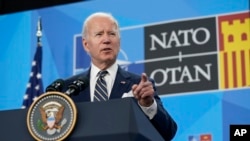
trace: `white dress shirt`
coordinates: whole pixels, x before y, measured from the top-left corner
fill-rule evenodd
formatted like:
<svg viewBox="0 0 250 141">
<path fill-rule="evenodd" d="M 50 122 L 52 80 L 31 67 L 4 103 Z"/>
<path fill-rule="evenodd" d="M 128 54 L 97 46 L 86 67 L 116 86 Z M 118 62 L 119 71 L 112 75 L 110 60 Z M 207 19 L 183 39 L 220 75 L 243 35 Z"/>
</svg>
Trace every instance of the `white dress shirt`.
<svg viewBox="0 0 250 141">
<path fill-rule="evenodd" d="M 104 81 L 105 80 L 107 85 L 108 97 L 110 97 L 110 95 L 115 79 L 118 68 L 118 65 L 116 63 L 114 64 L 105 71 L 109 71 L 108 72 L 104 77 Z M 91 93 L 90 97 L 92 102 L 94 101 L 94 93 L 96 82 L 99 76 L 98 75 L 99 71 L 102 71 L 93 64 L 91 64 L 90 77 L 90 93 Z"/>
</svg>

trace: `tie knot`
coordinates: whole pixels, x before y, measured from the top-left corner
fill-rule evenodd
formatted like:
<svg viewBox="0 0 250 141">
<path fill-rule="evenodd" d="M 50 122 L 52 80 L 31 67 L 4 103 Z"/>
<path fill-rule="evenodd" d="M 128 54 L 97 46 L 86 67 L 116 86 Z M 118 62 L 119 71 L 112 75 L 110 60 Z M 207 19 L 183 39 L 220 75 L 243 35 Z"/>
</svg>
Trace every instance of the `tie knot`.
<svg viewBox="0 0 250 141">
<path fill-rule="evenodd" d="M 100 70 L 102 71 L 98 71 L 100 72 L 98 73 L 101 78 L 102 78 L 109 72 L 105 70 Z"/>
</svg>

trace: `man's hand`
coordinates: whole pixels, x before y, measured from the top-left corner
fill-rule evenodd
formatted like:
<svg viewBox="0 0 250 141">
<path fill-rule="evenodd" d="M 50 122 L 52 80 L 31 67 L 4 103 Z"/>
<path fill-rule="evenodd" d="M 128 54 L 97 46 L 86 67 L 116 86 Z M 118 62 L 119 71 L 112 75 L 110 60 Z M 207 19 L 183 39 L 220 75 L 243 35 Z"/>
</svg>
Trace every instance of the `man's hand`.
<svg viewBox="0 0 250 141">
<path fill-rule="evenodd" d="M 134 84 L 132 87 L 132 91 L 134 96 L 138 101 L 141 106 L 148 107 L 152 105 L 153 103 L 154 90 L 151 81 L 149 81 L 147 75 L 144 73 L 142 73 L 141 78 L 141 80 L 139 84 Z"/>
</svg>

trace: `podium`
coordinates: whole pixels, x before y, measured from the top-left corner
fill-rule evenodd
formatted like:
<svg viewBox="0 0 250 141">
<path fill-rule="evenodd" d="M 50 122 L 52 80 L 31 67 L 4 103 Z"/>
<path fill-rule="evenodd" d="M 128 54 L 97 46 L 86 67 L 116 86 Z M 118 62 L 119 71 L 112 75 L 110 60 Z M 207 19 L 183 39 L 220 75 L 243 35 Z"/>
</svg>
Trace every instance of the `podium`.
<svg viewBox="0 0 250 141">
<path fill-rule="evenodd" d="M 121 141 L 164 141 L 164 140 L 147 118 L 133 98 L 125 98 L 123 99 L 117 99 L 111 100 L 104 102 L 88 102 L 76 103 L 77 111 L 77 121 L 74 128 L 72 133 L 65 139 L 71 141 Z M 28 130 L 26 120 L 28 109 L 15 110 L 1 111 L 0 114 L 1 125 L 0 132 L 0 140 L 15 140 L 30 141 L 34 141 Z"/>
</svg>

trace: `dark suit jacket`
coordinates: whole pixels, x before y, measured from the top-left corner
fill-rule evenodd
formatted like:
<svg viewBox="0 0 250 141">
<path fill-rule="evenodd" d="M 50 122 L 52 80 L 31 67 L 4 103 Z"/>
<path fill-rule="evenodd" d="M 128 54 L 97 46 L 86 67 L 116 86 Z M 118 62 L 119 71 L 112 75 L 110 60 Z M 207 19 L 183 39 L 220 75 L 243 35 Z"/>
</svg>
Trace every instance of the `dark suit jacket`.
<svg viewBox="0 0 250 141">
<path fill-rule="evenodd" d="M 154 84 L 155 96 L 154 97 L 157 103 L 157 113 L 154 117 L 154 118 L 150 120 L 151 122 L 158 131 L 166 141 L 170 140 L 174 137 L 177 130 L 177 125 L 176 123 L 169 114 L 163 106 L 159 96 L 157 94 L 155 86 Z M 140 80 L 141 80 L 141 76 L 124 70 L 118 66 L 118 70 L 113 87 L 111 91 L 111 94 L 109 99 L 114 99 L 121 98 L 123 94 L 129 92 L 131 89 L 133 84 L 139 84 Z M 78 102 L 89 102 L 90 100 L 90 88 L 88 85 L 84 90 L 79 93 L 79 94 L 80 95 L 72 96 L 73 101 Z M 89 70 L 79 74 L 71 77 L 65 80 L 65 86 L 62 91 L 66 91 L 68 85 L 81 76 L 81 77 L 85 77 L 90 78 L 90 68 Z M 153 82 L 155 81 L 151 80 L 153 84 L 155 83 Z"/>
</svg>

